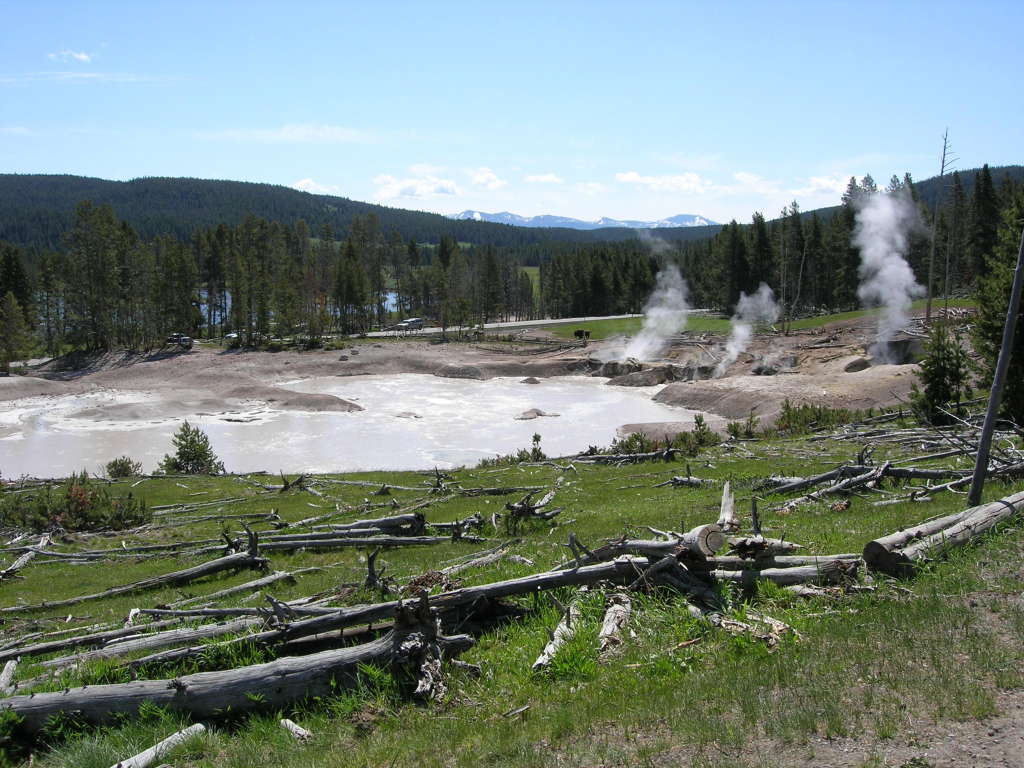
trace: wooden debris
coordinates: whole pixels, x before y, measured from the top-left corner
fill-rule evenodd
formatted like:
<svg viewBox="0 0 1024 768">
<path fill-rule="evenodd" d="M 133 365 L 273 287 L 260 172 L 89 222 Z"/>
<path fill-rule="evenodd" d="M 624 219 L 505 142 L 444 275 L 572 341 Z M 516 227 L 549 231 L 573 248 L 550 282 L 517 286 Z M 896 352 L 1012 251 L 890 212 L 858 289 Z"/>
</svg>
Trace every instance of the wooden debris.
<svg viewBox="0 0 1024 768">
<path fill-rule="evenodd" d="M 297 741 L 304 742 L 312 738 L 313 734 L 295 723 L 289 719 L 285 718 L 280 720 L 280 725 L 292 735 Z"/>
<path fill-rule="evenodd" d="M 36 548 L 29 548 L 9 566 L 0 572 L 0 582 L 13 577 L 35 557 L 39 550 L 45 550 L 45 548 L 50 542 L 50 534 L 47 533 L 42 535 Z"/>
<path fill-rule="evenodd" d="M 735 499 L 730 486 L 730 482 L 726 481 L 723 487 L 722 498 L 720 508 L 720 515 L 717 523 L 723 533 L 734 533 L 738 531 L 740 527 L 740 523 L 735 511 Z"/>
<path fill-rule="evenodd" d="M 1007 497 L 911 527 L 870 542 L 864 548 L 864 559 L 870 568 L 895 575 L 909 575 L 914 573 L 918 565 L 948 549 L 961 546 L 992 528 L 999 523 L 1018 514 L 1024 495 L 1024 490 Z"/>
<path fill-rule="evenodd" d="M 606 609 L 598 636 L 599 654 L 603 655 L 609 653 L 622 643 L 622 633 L 629 620 L 632 610 L 632 604 L 629 596 L 623 593 L 615 593 L 608 596 Z"/>
<path fill-rule="evenodd" d="M 582 616 L 577 600 L 573 600 L 563 614 L 562 618 L 542 652 L 532 665 L 532 670 L 536 671 L 546 668 L 550 665 L 558 651 L 575 633 Z"/>
<path fill-rule="evenodd" d="M 173 749 L 193 737 L 206 731 L 206 727 L 202 723 L 197 723 L 182 730 L 170 736 L 143 752 L 116 764 L 111 768 L 149 768 Z"/>
<path fill-rule="evenodd" d="M 21 658 L 16 658 L 6 662 L 0 674 L 0 696 L 7 696 L 15 690 L 13 683 L 16 670 Z"/>
<path fill-rule="evenodd" d="M 467 635 L 444 637 L 436 633 L 436 627 L 424 626 L 409 619 L 409 610 L 402 605 L 392 610 L 397 619 L 395 628 L 376 640 L 360 645 L 330 650 L 299 657 L 283 657 L 271 662 L 220 671 L 196 673 L 169 680 L 139 680 L 129 683 L 87 686 L 58 692 L 23 695 L 0 699 L 0 711 L 10 711 L 22 717 L 20 726 L 30 733 L 38 733 L 54 715 L 71 711 L 86 722 L 107 723 L 124 716 L 133 717 L 144 702 L 203 719 L 221 717 L 230 712 L 232 716 L 254 711 L 276 711 L 296 701 L 333 695 L 341 688 L 354 685 L 358 679 L 358 669 L 365 664 L 385 665 L 389 664 L 414 665 L 467 649 L 475 642 Z M 438 691 L 436 686 L 426 693 Z"/>
</svg>

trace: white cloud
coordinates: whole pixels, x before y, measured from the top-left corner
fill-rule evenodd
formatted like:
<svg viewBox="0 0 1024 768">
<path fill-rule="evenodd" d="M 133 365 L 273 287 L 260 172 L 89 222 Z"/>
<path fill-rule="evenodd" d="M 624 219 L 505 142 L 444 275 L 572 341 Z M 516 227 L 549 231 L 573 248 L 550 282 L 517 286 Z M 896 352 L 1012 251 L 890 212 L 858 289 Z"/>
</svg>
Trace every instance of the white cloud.
<svg viewBox="0 0 1024 768">
<path fill-rule="evenodd" d="M 66 49 L 57 52 L 48 54 L 48 58 L 52 60 L 57 60 L 65 62 L 76 61 L 82 63 L 90 63 L 92 59 L 91 53 L 81 52 Z"/>
<path fill-rule="evenodd" d="M 427 198 L 442 195 L 459 195 L 463 192 L 453 180 L 441 178 L 429 173 L 400 179 L 390 175 L 380 175 L 373 179 L 373 183 L 377 185 L 376 198 L 380 200 L 391 200 L 399 198 Z M 422 169 L 422 166 L 413 166 L 412 170 L 416 168 Z"/>
<path fill-rule="evenodd" d="M 699 194 L 708 191 L 712 184 L 692 171 L 680 174 L 670 174 L 651 176 L 642 175 L 635 171 L 628 172 L 615 174 L 616 180 L 622 183 L 635 184 L 645 187 L 654 192 L 673 192 Z"/>
<path fill-rule="evenodd" d="M 531 175 L 526 176 L 524 180 L 528 183 L 545 184 L 563 184 L 565 180 L 553 173 L 545 173 L 547 174 Z"/>
<path fill-rule="evenodd" d="M 482 167 L 470 172 L 471 179 L 474 186 L 481 186 L 493 191 L 501 188 L 507 186 L 507 181 L 500 179 L 492 169 L 486 167 Z"/>
<path fill-rule="evenodd" d="M 834 193 L 840 195 L 845 192 L 850 174 L 844 176 L 840 175 L 810 177 L 804 186 L 790 190 L 791 193 L 796 196 L 807 196 L 825 193 Z"/>
<path fill-rule="evenodd" d="M 339 191 L 339 187 L 335 185 L 322 184 L 315 181 L 311 178 L 305 178 L 292 183 L 290 186 L 295 189 L 316 194 L 335 194 Z"/>
<path fill-rule="evenodd" d="M 277 128 L 263 129 L 230 129 L 196 134 L 199 138 L 209 140 L 250 141 L 269 143 L 303 144 L 308 143 L 356 143 L 368 141 L 368 137 L 362 132 L 342 126 L 316 123 L 304 123 L 300 124 L 286 124 Z"/>
</svg>

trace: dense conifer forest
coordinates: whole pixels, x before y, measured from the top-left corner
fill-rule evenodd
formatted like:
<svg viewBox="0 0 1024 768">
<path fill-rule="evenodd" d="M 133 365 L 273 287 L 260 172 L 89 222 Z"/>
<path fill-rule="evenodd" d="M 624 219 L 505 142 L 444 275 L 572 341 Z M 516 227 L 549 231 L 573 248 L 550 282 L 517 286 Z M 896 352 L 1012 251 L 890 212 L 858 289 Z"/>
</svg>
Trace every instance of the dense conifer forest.
<svg viewBox="0 0 1024 768">
<path fill-rule="evenodd" d="M 1024 193 L 1024 167 L 984 168 L 919 183 L 895 176 L 882 188 L 870 176 L 850 180 L 840 206 L 804 213 L 795 202 L 773 217 L 755 213 L 750 222 L 643 234 L 624 230 L 544 230 L 454 220 L 263 185 L 158 178 L 122 183 L 72 177 L 0 176 L 0 211 L 5 241 L 0 241 L 0 313 L 4 360 L 42 351 L 55 354 L 71 349 L 147 348 L 160 343 L 172 330 L 206 338 L 236 333 L 241 344 L 261 344 L 280 337 L 315 346 L 329 333 L 354 333 L 387 326 L 402 317 L 421 316 L 446 328 L 507 319 L 614 314 L 641 311 L 659 268 L 669 261 L 677 263 L 690 284 L 692 305 L 730 310 L 742 292 L 751 293 L 763 282 L 773 288 L 789 316 L 856 308 L 859 254 L 851 240 L 859 199 L 872 194 L 907 194 L 915 200 L 921 224 L 911 235 L 908 259 L 920 284 L 931 278 L 933 295 L 972 293 L 990 270 L 1000 235 Z M 540 267 L 536 286 L 527 267 Z"/>
</svg>

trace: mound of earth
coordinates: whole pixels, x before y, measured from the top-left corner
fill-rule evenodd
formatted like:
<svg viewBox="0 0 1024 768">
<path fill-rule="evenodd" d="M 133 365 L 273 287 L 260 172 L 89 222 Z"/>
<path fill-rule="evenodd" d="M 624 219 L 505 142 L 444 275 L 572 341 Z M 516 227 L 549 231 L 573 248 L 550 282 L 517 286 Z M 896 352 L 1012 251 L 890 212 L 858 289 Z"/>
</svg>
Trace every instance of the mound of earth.
<svg viewBox="0 0 1024 768">
<path fill-rule="evenodd" d="M 521 380 L 520 383 L 525 384 L 538 384 L 541 382 L 535 377 L 531 376 Z"/>
<path fill-rule="evenodd" d="M 478 367 L 471 365 L 462 365 L 451 363 L 442 366 L 434 371 L 434 375 L 439 377 L 480 380 L 486 379 L 483 373 Z"/>
<path fill-rule="evenodd" d="M 557 417 L 561 414 L 546 412 L 540 409 L 532 408 L 513 418 L 517 420 L 531 420 L 540 417 Z"/>
<path fill-rule="evenodd" d="M 320 394 L 302 393 L 274 387 L 253 384 L 236 387 L 225 393 L 225 397 L 234 400 L 256 400 L 266 402 L 279 410 L 288 410 L 322 412 L 348 412 L 365 410 L 360 405 L 329 394 Z"/>
<path fill-rule="evenodd" d="M 0 375 L 0 402 L 10 400 L 49 395 L 62 395 L 67 393 L 69 388 L 66 384 L 35 377 L 14 375 L 4 377 Z"/>
</svg>

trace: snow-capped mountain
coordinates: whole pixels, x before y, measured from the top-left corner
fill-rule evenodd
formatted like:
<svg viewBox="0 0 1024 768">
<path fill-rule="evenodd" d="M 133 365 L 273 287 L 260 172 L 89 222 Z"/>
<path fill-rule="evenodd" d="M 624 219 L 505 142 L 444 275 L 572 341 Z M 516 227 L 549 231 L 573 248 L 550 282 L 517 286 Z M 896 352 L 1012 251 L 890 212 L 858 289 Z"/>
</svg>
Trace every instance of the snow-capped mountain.
<svg viewBox="0 0 1024 768">
<path fill-rule="evenodd" d="M 473 220 L 527 227 L 554 227 L 587 230 L 611 227 L 641 229 L 651 229 L 673 227 L 685 227 L 713 225 L 717 223 L 698 215 L 682 214 L 655 221 L 622 220 L 605 217 L 591 221 L 581 220 L 569 217 L 546 215 L 524 217 L 509 212 L 489 213 L 472 210 L 467 210 L 460 213 L 449 214 L 448 218 L 459 220 Z"/>
</svg>

